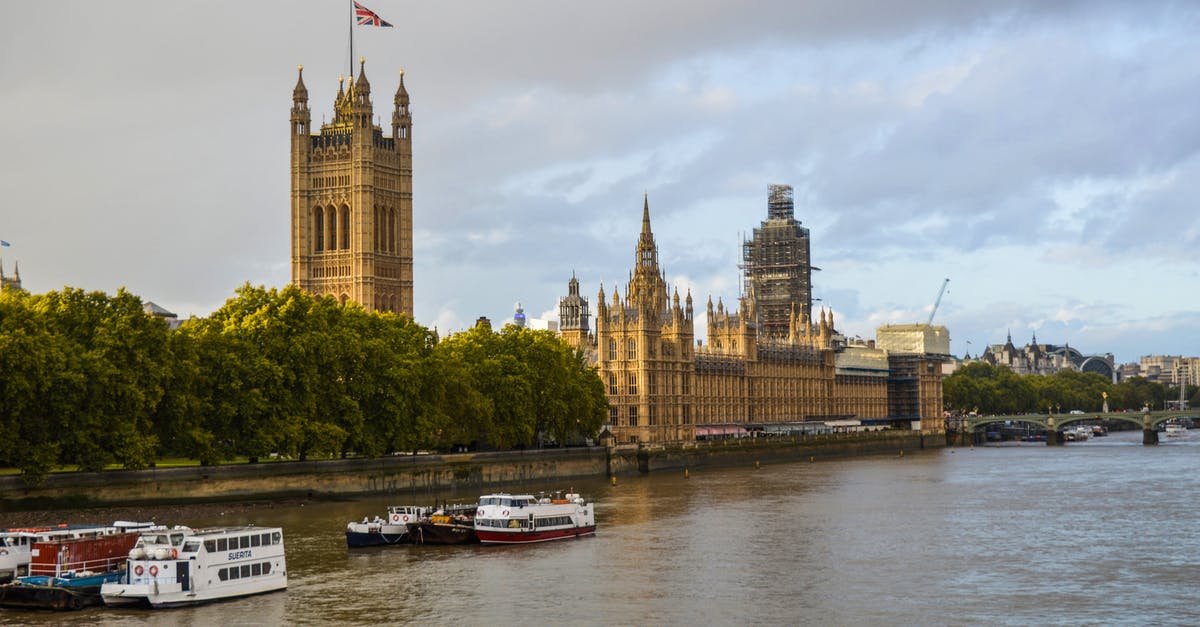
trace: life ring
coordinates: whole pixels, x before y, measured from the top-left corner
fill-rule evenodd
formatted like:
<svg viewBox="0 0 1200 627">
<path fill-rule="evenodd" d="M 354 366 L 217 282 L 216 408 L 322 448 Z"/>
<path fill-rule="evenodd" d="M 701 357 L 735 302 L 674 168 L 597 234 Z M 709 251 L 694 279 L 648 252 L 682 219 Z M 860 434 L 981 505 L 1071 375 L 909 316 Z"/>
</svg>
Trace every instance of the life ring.
<svg viewBox="0 0 1200 627">
<path fill-rule="evenodd" d="M 140 576 L 142 575 L 144 571 L 143 566 L 139 565 L 135 566 L 134 571 L 135 575 Z"/>
<path fill-rule="evenodd" d="M 153 577 L 157 575 L 158 573 L 158 567 L 155 565 L 151 565 L 149 568 L 149 575 Z"/>
<path fill-rule="evenodd" d="M 398 514 L 393 514 L 392 517 L 392 521 L 394 522 L 398 522 L 400 519 L 400 515 Z"/>
<path fill-rule="evenodd" d="M 0 555 L 8 555 L 9 553 L 10 552 L 6 549 L 0 548 Z"/>
<path fill-rule="evenodd" d="M 407 515 L 404 515 L 402 519 L 403 519 L 404 522 L 407 522 L 409 519 Z"/>
<path fill-rule="evenodd" d="M 477 509 L 476 514 L 477 516 L 481 516 L 483 515 L 483 511 L 482 508 L 478 508 L 480 509 Z"/>
<path fill-rule="evenodd" d="M 509 515 L 509 511 L 507 510 L 503 510 L 502 515 L 507 516 Z"/>
<path fill-rule="evenodd" d="M 171 555 L 172 559 L 174 559 L 178 558 L 178 551 L 176 548 L 172 548 L 171 551 Z"/>
</svg>

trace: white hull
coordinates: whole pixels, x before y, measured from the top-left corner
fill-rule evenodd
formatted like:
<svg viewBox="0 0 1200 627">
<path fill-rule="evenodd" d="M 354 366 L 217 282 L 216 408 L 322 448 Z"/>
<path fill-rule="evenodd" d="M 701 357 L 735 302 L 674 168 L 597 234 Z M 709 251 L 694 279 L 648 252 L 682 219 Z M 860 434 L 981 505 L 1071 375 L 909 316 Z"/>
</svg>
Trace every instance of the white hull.
<svg viewBox="0 0 1200 627">
<path fill-rule="evenodd" d="M 136 604 L 159 608 L 190 605 L 265 593 L 287 589 L 287 576 L 282 530 L 277 528 L 236 527 L 205 530 L 195 530 L 168 543 L 154 542 L 140 543 L 131 551 L 124 577 L 121 581 L 106 583 L 101 587 L 101 596 L 106 605 L 118 606 Z"/>
</svg>

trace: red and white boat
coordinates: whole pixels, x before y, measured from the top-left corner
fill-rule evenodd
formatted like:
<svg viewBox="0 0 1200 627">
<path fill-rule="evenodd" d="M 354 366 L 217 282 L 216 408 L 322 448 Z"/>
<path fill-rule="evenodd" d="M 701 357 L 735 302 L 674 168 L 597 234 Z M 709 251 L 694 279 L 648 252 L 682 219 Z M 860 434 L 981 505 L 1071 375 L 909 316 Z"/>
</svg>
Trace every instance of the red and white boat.
<svg viewBox="0 0 1200 627">
<path fill-rule="evenodd" d="M 485 495 L 480 498 L 474 521 L 475 533 L 482 544 L 507 544 L 541 542 L 595 534 L 596 529 L 593 506 L 572 490 L 564 495 L 560 493 L 554 498 L 540 497 L 502 493 Z"/>
</svg>

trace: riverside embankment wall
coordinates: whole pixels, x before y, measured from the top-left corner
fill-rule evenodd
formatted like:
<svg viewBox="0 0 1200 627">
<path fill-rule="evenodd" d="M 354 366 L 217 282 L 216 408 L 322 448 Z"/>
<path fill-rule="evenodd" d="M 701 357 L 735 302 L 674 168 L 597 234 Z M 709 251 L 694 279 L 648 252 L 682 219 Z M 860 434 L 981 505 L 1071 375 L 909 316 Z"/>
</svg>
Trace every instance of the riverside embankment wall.
<svg viewBox="0 0 1200 627">
<path fill-rule="evenodd" d="M 765 463 L 889 453 L 944 445 L 944 438 L 908 432 L 881 432 L 868 434 L 809 437 L 802 439 L 748 439 L 665 447 L 601 447 L 436 455 L 399 456 L 368 460 L 364 459 L 285 462 L 89 473 L 58 473 L 47 476 L 41 485 L 29 487 L 17 476 L 0 477 L 0 511 L 93 506 L 254 500 L 268 498 L 352 498 L 375 495 L 416 495 L 465 489 L 503 488 L 523 483 L 652 472 L 659 470 L 723 466 L 760 462 Z"/>
</svg>

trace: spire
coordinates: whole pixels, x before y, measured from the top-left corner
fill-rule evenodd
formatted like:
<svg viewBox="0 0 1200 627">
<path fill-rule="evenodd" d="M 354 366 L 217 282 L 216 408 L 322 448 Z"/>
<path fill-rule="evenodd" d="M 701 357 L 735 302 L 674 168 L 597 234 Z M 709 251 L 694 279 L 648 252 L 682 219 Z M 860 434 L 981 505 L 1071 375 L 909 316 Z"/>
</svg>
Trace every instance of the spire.
<svg viewBox="0 0 1200 627">
<path fill-rule="evenodd" d="M 402 68 L 399 72 L 400 76 L 399 85 L 394 98 L 394 104 L 399 108 L 400 106 L 409 104 L 409 96 L 404 84 L 404 71 Z"/>
<path fill-rule="evenodd" d="M 361 97 L 369 96 L 370 92 L 370 84 L 365 74 L 365 56 L 360 58 L 360 69 L 358 77 L 353 83 L 353 87 L 357 95 Z"/>
<path fill-rule="evenodd" d="M 308 94 L 306 87 L 303 81 L 303 65 L 298 65 L 298 80 L 293 92 L 294 103 L 307 102 Z"/>
<path fill-rule="evenodd" d="M 652 235 L 650 225 L 650 221 L 648 203 L 648 193 L 644 193 L 644 203 L 642 223 L 642 229 L 641 233 L 644 235 Z"/>
</svg>

